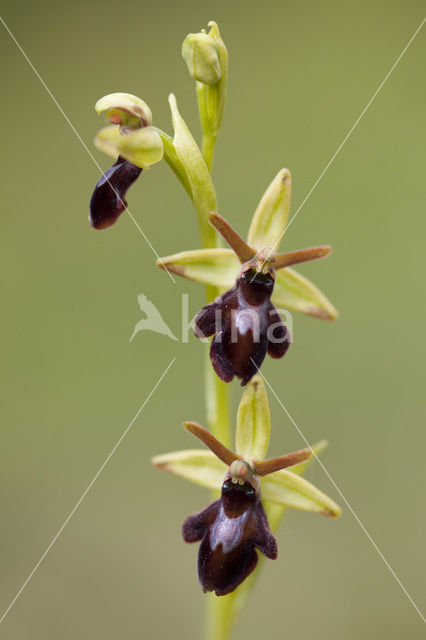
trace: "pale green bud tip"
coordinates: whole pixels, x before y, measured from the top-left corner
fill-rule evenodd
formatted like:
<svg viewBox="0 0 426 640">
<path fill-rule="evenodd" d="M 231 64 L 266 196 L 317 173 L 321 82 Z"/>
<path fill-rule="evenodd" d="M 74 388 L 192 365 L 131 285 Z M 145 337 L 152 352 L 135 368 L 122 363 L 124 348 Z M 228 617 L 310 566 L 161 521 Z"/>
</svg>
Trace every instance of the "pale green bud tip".
<svg viewBox="0 0 426 640">
<path fill-rule="evenodd" d="M 152 127 L 145 127 L 129 133 L 125 135 L 121 135 L 118 128 L 112 126 L 102 129 L 95 138 L 95 146 L 104 152 L 113 157 L 121 156 L 133 164 L 144 169 L 160 161 L 163 156 L 163 144 L 160 136 L 156 129 Z"/>
<path fill-rule="evenodd" d="M 192 78 L 206 85 L 214 85 L 221 79 L 222 73 L 218 53 L 218 48 L 214 38 L 208 34 L 204 33 L 198 33 L 196 34 L 189 34 L 185 39 L 182 46 L 182 55 L 187 65 L 190 74 Z"/>
<path fill-rule="evenodd" d="M 113 93 L 105 96 L 98 100 L 95 106 L 95 110 L 99 113 L 107 111 L 107 117 L 112 124 L 118 124 L 130 128 L 146 127 L 152 124 L 152 114 L 150 109 L 146 103 L 138 97 L 131 94 L 123 93 Z"/>
</svg>

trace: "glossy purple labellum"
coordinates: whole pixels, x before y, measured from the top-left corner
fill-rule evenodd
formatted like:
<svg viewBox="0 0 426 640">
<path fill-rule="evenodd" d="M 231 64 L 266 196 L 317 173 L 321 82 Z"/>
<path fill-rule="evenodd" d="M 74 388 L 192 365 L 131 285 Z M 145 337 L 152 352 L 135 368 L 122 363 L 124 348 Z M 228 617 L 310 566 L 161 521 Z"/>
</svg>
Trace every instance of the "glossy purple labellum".
<svg viewBox="0 0 426 640">
<path fill-rule="evenodd" d="M 210 350 L 211 362 L 219 378 L 228 383 L 236 376 L 241 379 L 241 386 L 245 385 L 259 369 L 267 353 L 274 358 L 283 357 L 291 343 L 290 335 L 277 310 L 270 300 L 274 285 L 273 273 L 262 273 L 250 267 L 243 271 L 232 288 L 212 303 L 203 307 L 197 315 L 194 322 L 194 332 L 197 337 L 208 337 L 214 335 Z"/>
<path fill-rule="evenodd" d="M 126 193 L 129 188 L 142 172 L 142 169 L 134 165 L 120 156 L 114 165 L 111 166 L 101 177 L 96 185 L 90 201 L 90 222 L 93 227 L 98 230 L 107 228 L 113 225 L 127 206 L 125 198 Z"/>
<path fill-rule="evenodd" d="M 267 557 L 275 560 L 277 556 L 277 547 L 276 540 L 270 529 L 258 492 L 248 481 L 240 482 L 228 474 L 222 487 L 221 498 L 211 504 L 204 510 L 188 518 L 183 525 L 183 537 L 186 542 L 196 542 L 201 540 L 198 558 L 198 575 L 203 592 L 214 591 L 219 596 L 225 595 L 235 590 L 254 569 L 258 561 L 257 548 Z"/>
</svg>

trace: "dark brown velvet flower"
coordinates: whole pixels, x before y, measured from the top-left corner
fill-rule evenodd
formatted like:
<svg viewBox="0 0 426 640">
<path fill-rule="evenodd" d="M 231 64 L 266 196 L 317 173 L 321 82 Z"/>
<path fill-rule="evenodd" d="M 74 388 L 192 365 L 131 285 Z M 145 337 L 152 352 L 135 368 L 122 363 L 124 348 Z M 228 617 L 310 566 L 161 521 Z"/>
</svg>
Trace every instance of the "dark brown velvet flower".
<svg viewBox="0 0 426 640">
<path fill-rule="evenodd" d="M 274 270 L 270 267 L 266 273 L 256 270 L 255 263 L 249 262 L 244 266 L 240 275 L 233 287 L 212 303 L 203 307 L 196 317 L 194 323 L 194 332 L 197 337 L 208 337 L 214 335 L 210 350 L 211 361 L 217 375 L 224 381 L 229 383 L 235 375 L 240 378 L 242 386 L 246 385 L 262 364 L 267 352 L 274 358 L 283 357 L 291 343 L 290 333 L 270 299 L 274 285 Z"/>
<path fill-rule="evenodd" d="M 204 510 L 188 518 L 183 525 L 183 537 L 186 542 L 196 542 L 201 540 L 198 558 L 198 576 L 203 592 L 213 591 L 219 596 L 232 592 L 255 568 L 258 558 L 256 549 L 271 559 L 276 559 L 278 553 L 276 540 L 269 527 L 268 521 L 260 499 L 259 482 L 245 461 L 236 461 L 230 467 L 222 487 L 221 498 L 211 504 Z"/>
</svg>

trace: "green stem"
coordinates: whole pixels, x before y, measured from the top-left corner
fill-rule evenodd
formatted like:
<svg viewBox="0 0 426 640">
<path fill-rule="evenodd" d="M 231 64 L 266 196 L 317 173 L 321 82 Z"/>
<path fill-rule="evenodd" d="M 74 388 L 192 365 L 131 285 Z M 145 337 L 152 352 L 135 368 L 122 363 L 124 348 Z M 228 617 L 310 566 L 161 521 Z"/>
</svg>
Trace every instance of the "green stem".
<svg viewBox="0 0 426 640">
<path fill-rule="evenodd" d="M 216 140 L 216 137 L 209 132 L 205 135 L 203 137 L 202 150 L 202 154 L 207 166 L 210 172 L 213 161 L 214 148 Z"/>
<path fill-rule="evenodd" d="M 208 214 L 217 209 L 216 195 L 211 178 L 211 169 L 218 125 L 221 119 L 224 101 L 224 93 L 219 95 L 217 89 L 208 93 L 201 83 L 197 83 L 197 93 L 203 134 L 202 153 L 178 110 L 175 96 L 171 93 L 169 100 L 175 134 L 173 139 L 158 129 L 163 141 L 164 157 L 184 187 L 190 197 L 197 214 L 202 248 L 208 249 L 220 246 L 220 241 L 215 230 L 208 222 Z M 227 447 L 231 447 L 230 404 L 230 388 L 216 376 L 208 357 L 206 369 L 206 408 L 208 425 L 212 433 Z M 227 599 L 211 596 L 210 601 L 207 632 L 209 640 L 224 640 L 228 638 L 232 617 L 231 607 Z M 221 292 L 217 287 L 206 286 L 207 303 L 213 301 Z M 219 119 L 216 118 L 216 128 L 212 128 L 210 114 L 214 105 L 219 114 Z M 219 110 L 215 103 L 222 94 Z"/>
<path fill-rule="evenodd" d="M 228 448 L 232 448 L 232 436 L 230 418 L 230 387 L 218 378 L 210 362 L 209 352 L 206 352 L 206 406 L 208 426 L 214 435 Z M 233 598 L 229 596 L 219 598 L 214 594 L 208 594 L 207 599 L 206 626 L 206 640 L 228 640 L 234 618 L 233 609 Z M 201 123 L 203 132 L 202 141 L 202 155 L 210 174 L 212 169 L 214 149 L 217 136 L 213 134 L 207 118 L 206 88 L 200 83 L 196 83 L 196 89 Z M 220 295 L 220 291 L 216 287 L 206 286 L 207 301 L 210 302 Z M 210 238 L 203 238 L 201 226 L 200 231 L 202 236 L 203 248 L 209 248 L 220 245 L 220 240 L 215 232 L 215 245 L 210 244 Z M 212 499 L 217 499 L 216 493 Z"/>
<path fill-rule="evenodd" d="M 206 399 L 207 421 L 210 429 L 215 436 L 219 440 L 228 448 L 232 448 L 230 428 L 229 395 L 229 387 L 219 379 L 213 369 L 210 360 L 209 353 L 207 350 L 206 355 Z"/>
<path fill-rule="evenodd" d="M 228 640 L 231 631 L 233 620 L 232 608 L 233 604 L 232 594 L 218 598 L 215 594 L 209 594 L 207 597 L 207 627 L 206 640 Z"/>
<path fill-rule="evenodd" d="M 205 162 L 210 173 L 212 168 L 213 160 L 214 148 L 217 137 L 217 133 L 213 133 L 212 127 L 209 116 L 209 100 L 208 100 L 210 88 L 207 87 L 200 82 L 196 82 L 196 90 L 198 105 L 200 119 L 202 130 L 202 155 Z"/>
</svg>

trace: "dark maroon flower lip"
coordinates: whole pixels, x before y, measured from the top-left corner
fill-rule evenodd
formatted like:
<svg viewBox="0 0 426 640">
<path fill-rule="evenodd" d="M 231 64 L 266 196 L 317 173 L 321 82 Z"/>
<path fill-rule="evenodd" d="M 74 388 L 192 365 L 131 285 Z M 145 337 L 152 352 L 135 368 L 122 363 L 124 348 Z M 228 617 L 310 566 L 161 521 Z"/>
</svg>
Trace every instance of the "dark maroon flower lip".
<svg viewBox="0 0 426 640">
<path fill-rule="evenodd" d="M 121 157 L 119 157 L 115 163 L 102 175 L 96 185 L 90 201 L 89 212 L 89 219 L 91 224 L 95 229 L 99 230 L 107 228 L 114 224 L 127 207 L 125 196 L 128 190 L 141 174 L 142 169 L 138 167 Z"/>
<path fill-rule="evenodd" d="M 228 383 L 236 376 L 241 379 L 241 385 L 245 386 L 261 366 L 267 353 L 274 358 L 282 358 L 290 346 L 291 340 L 289 332 L 277 310 L 270 300 L 274 284 L 273 274 L 258 272 L 250 267 L 244 269 L 233 287 L 212 303 L 202 308 L 194 320 L 194 334 L 201 338 L 214 336 L 210 349 L 210 356 L 213 368 L 220 379 Z"/>
<path fill-rule="evenodd" d="M 228 472 L 222 487 L 221 498 L 210 505 L 200 512 L 186 519 L 183 525 L 183 537 L 186 542 L 194 542 L 201 541 L 198 557 L 198 576 L 203 592 L 213 591 L 219 596 L 226 595 L 235 590 L 250 574 L 254 569 L 258 560 L 257 549 L 270 559 L 276 559 L 278 554 L 276 539 L 270 529 L 260 498 L 259 490 L 246 480 L 241 483 Z"/>
</svg>

